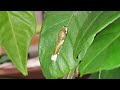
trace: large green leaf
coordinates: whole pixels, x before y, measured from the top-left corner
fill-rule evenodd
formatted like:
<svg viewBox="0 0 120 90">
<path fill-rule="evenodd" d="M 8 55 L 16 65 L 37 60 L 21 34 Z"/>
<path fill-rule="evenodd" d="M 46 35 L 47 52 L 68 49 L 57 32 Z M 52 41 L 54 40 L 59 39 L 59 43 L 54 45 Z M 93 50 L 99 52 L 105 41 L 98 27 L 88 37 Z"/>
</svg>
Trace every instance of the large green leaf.
<svg viewBox="0 0 120 90">
<path fill-rule="evenodd" d="M 75 60 L 79 54 L 81 54 L 82 51 L 84 51 L 84 47 L 85 49 L 87 43 L 90 39 L 91 38 L 93 38 L 95 34 L 97 34 L 99 32 L 108 25 L 114 21 L 119 17 L 120 17 L 120 12 L 118 11 L 93 11 L 88 17 L 84 24 L 79 32 L 77 36 L 77 38 L 74 45 L 74 54 L 73 52 Z M 91 39 L 91 43 L 89 45 L 91 44 L 93 40 Z M 81 59 L 83 58 L 78 58 Z"/>
<path fill-rule="evenodd" d="M 27 69 L 26 65 L 27 61 L 27 57 L 29 45 L 33 35 L 34 35 L 36 28 L 36 22 L 34 13 L 30 11 L 29 12 L 27 11 L 1 11 L 0 14 L 0 42 L 6 51 L 6 52 L 12 61 L 16 66 L 18 69 L 19 70 L 25 75 L 27 75 Z"/>
<path fill-rule="evenodd" d="M 120 73 L 120 68 L 114 68 L 116 69 L 108 70 L 104 70 L 93 74 L 88 78 L 91 79 L 120 79 L 120 75 L 119 71 Z"/>
<path fill-rule="evenodd" d="M 118 19 L 111 24 L 98 34 L 93 42 L 87 51 L 85 57 L 84 56 L 83 60 L 80 65 L 80 71 L 81 75 L 85 74 L 92 73 L 103 70 L 108 70 L 113 69 L 120 66 L 120 18 Z"/>
<path fill-rule="evenodd" d="M 58 12 L 48 12 L 46 13 L 42 27 L 41 38 L 40 36 L 39 50 L 39 54 L 41 66 L 44 74 L 46 78 L 60 78 L 67 74 L 72 70 L 78 65 L 78 61 L 75 61 L 73 58 L 73 45 L 75 41 L 76 37 L 77 34 L 79 29 L 80 29 L 87 17 L 90 12 L 83 12 L 85 11 L 79 12 L 72 12 L 64 11 L 60 11 Z M 68 34 L 63 45 L 62 44 L 62 48 L 61 48 L 56 62 L 53 62 L 51 59 L 52 54 L 55 47 L 55 45 L 57 41 L 58 37 L 58 33 L 61 29 L 63 25 L 67 26 L 68 28 Z"/>
</svg>

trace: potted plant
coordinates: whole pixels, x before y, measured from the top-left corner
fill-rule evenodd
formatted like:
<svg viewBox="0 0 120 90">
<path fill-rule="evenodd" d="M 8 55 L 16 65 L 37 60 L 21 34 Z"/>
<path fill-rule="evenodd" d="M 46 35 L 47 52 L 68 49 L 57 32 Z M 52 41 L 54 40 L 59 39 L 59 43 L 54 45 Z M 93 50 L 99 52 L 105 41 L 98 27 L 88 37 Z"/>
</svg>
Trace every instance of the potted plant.
<svg viewBox="0 0 120 90">
<path fill-rule="evenodd" d="M 118 11 L 46 11 L 45 14 L 40 33 L 40 36 L 38 46 L 38 53 L 40 64 L 42 71 L 43 74 L 46 79 L 55 79 L 59 78 L 70 79 L 74 79 L 77 77 L 81 78 L 85 75 L 93 74 L 98 72 L 99 73 L 95 75 L 97 75 L 99 79 L 103 77 L 102 75 L 111 75 L 109 70 L 113 70 L 119 67 L 120 63 L 119 49 L 120 23 L 120 12 Z M 0 17 L 3 17 L 0 21 L 1 26 L 0 29 L 0 43 L 5 50 L 12 62 L 16 67 L 24 76 L 28 76 L 27 67 L 27 59 L 28 49 L 33 36 L 35 35 L 36 21 L 35 16 L 33 12 L 23 11 L 25 12 L 15 11 L 17 12 L 11 11 L 6 11 L 4 12 L 0 12 Z M 9 27 L 9 31 L 7 33 L 6 31 Z M 103 74 L 107 72 L 106 71 L 110 73 L 108 74 Z M 97 78 L 93 76 L 92 76 L 92 78 Z M 85 77 L 88 78 L 90 77 Z"/>
</svg>

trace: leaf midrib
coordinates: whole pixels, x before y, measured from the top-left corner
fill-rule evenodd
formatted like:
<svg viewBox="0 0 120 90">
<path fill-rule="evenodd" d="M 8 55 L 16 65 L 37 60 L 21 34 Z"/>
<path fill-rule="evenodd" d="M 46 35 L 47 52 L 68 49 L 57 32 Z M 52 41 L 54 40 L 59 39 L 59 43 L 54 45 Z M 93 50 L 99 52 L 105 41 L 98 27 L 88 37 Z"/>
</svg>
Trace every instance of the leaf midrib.
<svg viewBox="0 0 120 90">
<path fill-rule="evenodd" d="M 8 18 L 11 28 L 11 29 L 15 42 L 14 44 L 16 45 L 16 51 L 17 49 L 19 56 L 18 54 L 19 57 L 19 59 L 22 63 L 21 58 L 20 52 L 18 48 L 18 44 L 16 39 L 16 35 L 15 35 L 13 27 L 12 22 L 10 18 L 9 12 L 7 10 L 6 12 L 8 16 Z M 13 62 L 14 62 L 14 61 L 13 60 Z"/>
</svg>

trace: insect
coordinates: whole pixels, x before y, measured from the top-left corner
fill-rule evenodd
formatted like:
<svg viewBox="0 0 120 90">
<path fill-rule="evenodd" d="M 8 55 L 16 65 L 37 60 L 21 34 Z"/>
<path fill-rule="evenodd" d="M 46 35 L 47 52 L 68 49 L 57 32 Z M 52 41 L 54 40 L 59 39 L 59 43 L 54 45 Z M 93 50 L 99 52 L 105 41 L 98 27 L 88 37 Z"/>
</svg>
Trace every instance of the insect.
<svg viewBox="0 0 120 90">
<path fill-rule="evenodd" d="M 59 30 L 58 36 L 58 40 L 54 49 L 54 51 L 51 57 L 51 60 L 56 61 L 57 57 L 57 56 L 59 53 L 59 51 L 62 45 L 63 44 L 65 39 L 67 35 L 67 27 L 65 26 L 64 25 L 60 31 Z"/>
</svg>

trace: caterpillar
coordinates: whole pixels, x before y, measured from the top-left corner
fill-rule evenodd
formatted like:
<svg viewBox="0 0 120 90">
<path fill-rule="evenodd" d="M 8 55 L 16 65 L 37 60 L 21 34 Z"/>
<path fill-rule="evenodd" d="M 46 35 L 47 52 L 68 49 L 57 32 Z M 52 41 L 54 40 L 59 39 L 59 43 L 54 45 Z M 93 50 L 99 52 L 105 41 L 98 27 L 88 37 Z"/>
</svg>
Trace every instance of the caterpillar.
<svg viewBox="0 0 120 90">
<path fill-rule="evenodd" d="M 57 57 L 57 56 L 59 53 L 59 51 L 64 42 L 65 39 L 67 35 L 67 27 L 65 26 L 64 25 L 60 31 L 59 31 L 58 35 L 58 39 L 56 45 L 54 49 L 54 51 L 51 57 L 52 62 L 53 61 L 56 61 Z"/>
</svg>

